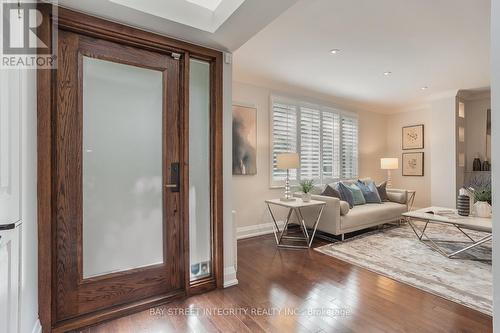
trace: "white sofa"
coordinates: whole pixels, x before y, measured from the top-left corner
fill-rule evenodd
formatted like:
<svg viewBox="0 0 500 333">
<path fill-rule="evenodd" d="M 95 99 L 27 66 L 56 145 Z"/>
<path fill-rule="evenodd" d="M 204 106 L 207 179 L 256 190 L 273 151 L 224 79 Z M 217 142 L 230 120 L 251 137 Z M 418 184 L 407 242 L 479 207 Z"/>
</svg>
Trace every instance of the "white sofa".
<svg viewBox="0 0 500 333">
<path fill-rule="evenodd" d="M 312 200 L 317 200 L 327 202 L 318 225 L 318 230 L 329 234 L 340 235 L 342 240 L 344 240 L 344 234 L 391 222 L 399 221 L 401 218 L 401 214 L 408 211 L 408 206 L 407 202 L 408 196 L 407 190 L 397 189 L 387 189 L 387 194 L 390 201 L 383 202 L 380 204 L 372 203 L 355 206 L 350 209 L 348 204 L 335 197 L 325 196 L 317 194 L 322 193 L 322 189 L 315 189 L 316 194 L 312 193 Z M 318 207 L 308 207 L 301 210 L 308 227 L 312 227 L 317 217 L 318 211 Z M 302 197 L 302 192 L 298 192 L 293 195 L 297 197 Z"/>
</svg>

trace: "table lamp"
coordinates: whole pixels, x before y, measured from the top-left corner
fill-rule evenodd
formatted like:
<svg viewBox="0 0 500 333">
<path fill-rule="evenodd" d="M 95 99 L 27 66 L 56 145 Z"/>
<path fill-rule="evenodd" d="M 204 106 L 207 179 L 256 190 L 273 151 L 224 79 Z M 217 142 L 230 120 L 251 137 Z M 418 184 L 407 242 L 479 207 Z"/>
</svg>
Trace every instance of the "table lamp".
<svg viewBox="0 0 500 333">
<path fill-rule="evenodd" d="M 392 187 L 391 170 L 398 169 L 399 167 L 398 158 L 381 158 L 380 163 L 381 169 L 383 170 L 387 170 L 387 188 L 388 188 Z"/>
<path fill-rule="evenodd" d="M 292 195 L 290 189 L 289 169 L 296 169 L 300 167 L 299 155 L 296 153 L 283 153 L 277 155 L 277 168 L 279 169 L 286 170 L 285 189 L 285 195 L 279 200 L 284 201 L 294 201 L 295 199 Z"/>
</svg>

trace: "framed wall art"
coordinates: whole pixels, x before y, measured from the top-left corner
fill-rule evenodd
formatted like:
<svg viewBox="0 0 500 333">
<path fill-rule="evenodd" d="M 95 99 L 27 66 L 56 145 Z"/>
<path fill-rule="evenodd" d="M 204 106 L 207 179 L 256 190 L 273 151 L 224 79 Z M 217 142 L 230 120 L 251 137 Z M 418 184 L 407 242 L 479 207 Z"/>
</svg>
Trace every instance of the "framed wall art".
<svg viewBox="0 0 500 333">
<path fill-rule="evenodd" d="M 233 153 L 232 170 L 232 175 L 255 175 L 257 172 L 256 156 L 257 140 L 257 108 L 252 107 L 233 105 L 232 112 L 233 119 L 232 126 L 233 138 L 232 149 Z"/>
<path fill-rule="evenodd" d="M 402 150 L 420 149 L 424 149 L 424 125 L 407 126 L 402 128 Z"/>
<path fill-rule="evenodd" d="M 417 152 L 413 153 L 402 153 L 402 176 L 424 176 L 424 152 Z"/>
</svg>

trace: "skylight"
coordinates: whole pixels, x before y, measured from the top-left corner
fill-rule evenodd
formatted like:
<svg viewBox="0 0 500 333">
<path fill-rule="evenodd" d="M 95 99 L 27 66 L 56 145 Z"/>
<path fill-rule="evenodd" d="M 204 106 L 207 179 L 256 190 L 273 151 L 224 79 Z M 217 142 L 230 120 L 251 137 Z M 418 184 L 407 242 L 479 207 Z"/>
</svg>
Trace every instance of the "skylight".
<svg viewBox="0 0 500 333">
<path fill-rule="evenodd" d="M 152 15 L 196 28 L 202 30 L 213 33 L 232 15 L 245 0 L 108 0 L 123 6 Z"/>
<path fill-rule="evenodd" d="M 207 9 L 211 11 L 215 11 L 222 1 L 223 0 L 184 0 L 186 1 L 202 7 Z"/>
</svg>

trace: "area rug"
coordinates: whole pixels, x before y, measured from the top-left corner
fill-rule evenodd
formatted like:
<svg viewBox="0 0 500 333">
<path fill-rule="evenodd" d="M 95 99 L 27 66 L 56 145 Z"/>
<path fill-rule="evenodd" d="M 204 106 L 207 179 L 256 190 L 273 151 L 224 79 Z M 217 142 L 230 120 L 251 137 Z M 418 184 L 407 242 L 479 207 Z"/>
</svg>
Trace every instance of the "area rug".
<svg viewBox="0 0 500 333">
<path fill-rule="evenodd" d="M 490 315 L 492 314 L 492 278 L 491 255 L 491 241 L 465 254 L 459 255 L 458 259 L 448 259 L 419 241 L 409 225 L 396 226 L 379 231 L 369 232 L 344 241 L 322 246 L 314 249 L 320 252 L 407 284 Z M 467 240 L 460 231 L 452 227 L 441 225 L 430 225 L 426 232 L 432 238 L 463 241 Z M 450 250 L 457 249 L 461 244 L 437 243 Z M 485 234 L 478 232 L 468 232 L 474 240 L 481 238 Z"/>
</svg>

